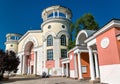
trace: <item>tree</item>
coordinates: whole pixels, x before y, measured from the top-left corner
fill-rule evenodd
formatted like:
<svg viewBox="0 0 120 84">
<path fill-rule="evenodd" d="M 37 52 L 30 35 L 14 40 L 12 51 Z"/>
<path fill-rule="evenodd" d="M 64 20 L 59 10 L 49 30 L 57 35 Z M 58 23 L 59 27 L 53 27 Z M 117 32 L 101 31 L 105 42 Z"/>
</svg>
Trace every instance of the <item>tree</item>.
<svg viewBox="0 0 120 84">
<path fill-rule="evenodd" d="M 75 41 L 71 38 L 75 37 L 73 36 L 74 26 L 75 26 L 72 22 L 70 25 L 70 37 L 69 41 L 68 50 L 69 50 L 75 46 Z"/>
<path fill-rule="evenodd" d="M 75 24 L 72 23 L 70 26 L 70 34 L 71 32 L 70 36 L 71 36 L 69 41 L 68 50 L 74 47 L 75 45 L 75 38 L 76 38 L 79 31 L 83 29 L 92 30 L 97 30 L 99 27 L 98 23 L 96 22 L 92 14 L 88 13 L 86 14 L 85 14 L 77 20 Z M 73 34 L 73 32 L 74 32 L 74 33 Z"/>
<path fill-rule="evenodd" d="M 93 30 L 97 30 L 99 27 L 98 23 L 96 22 L 93 15 L 89 13 L 85 14 L 80 18 L 76 21 L 76 26 L 75 24 L 76 32 L 76 36 L 81 29 Z"/>
<path fill-rule="evenodd" d="M 15 52 L 11 51 L 7 51 L 5 52 L 2 50 L 0 50 L 0 80 L 3 79 L 3 75 L 5 72 L 6 70 L 8 73 L 12 72 L 16 73 L 18 69 L 17 68 L 20 62 L 18 57 L 16 56 Z"/>
</svg>

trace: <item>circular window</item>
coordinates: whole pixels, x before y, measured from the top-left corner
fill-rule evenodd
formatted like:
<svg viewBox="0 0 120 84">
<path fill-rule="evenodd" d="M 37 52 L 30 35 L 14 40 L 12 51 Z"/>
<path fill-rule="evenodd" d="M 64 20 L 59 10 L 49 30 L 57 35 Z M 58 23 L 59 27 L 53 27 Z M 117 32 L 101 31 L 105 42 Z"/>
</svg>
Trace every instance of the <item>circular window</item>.
<svg viewBox="0 0 120 84">
<path fill-rule="evenodd" d="M 62 25 L 62 28 L 65 28 L 65 25 Z"/>
<path fill-rule="evenodd" d="M 48 29 L 52 28 L 51 27 L 51 25 L 48 25 Z"/>
<path fill-rule="evenodd" d="M 10 46 L 13 47 L 12 43 Z"/>
<path fill-rule="evenodd" d="M 103 48 L 107 48 L 110 43 L 109 38 L 105 37 L 101 40 L 101 47 Z"/>
</svg>

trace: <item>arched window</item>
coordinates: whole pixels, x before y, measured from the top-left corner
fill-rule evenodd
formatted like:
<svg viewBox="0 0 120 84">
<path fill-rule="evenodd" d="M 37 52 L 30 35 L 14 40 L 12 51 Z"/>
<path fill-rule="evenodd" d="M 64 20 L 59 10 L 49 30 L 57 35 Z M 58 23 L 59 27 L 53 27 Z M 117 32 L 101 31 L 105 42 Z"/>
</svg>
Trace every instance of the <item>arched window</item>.
<svg viewBox="0 0 120 84">
<path fill-rule="evenodd" d="M 61 37 L 61 45 L 66 46 L 66 37 L 67 36 L 63 35 Z"/>
<path fill-rule="evenodd" d="M 52 35 L 49 35 L 47 38 L 47 46 L 53 46 L 53 39 Z"/>
</svg>

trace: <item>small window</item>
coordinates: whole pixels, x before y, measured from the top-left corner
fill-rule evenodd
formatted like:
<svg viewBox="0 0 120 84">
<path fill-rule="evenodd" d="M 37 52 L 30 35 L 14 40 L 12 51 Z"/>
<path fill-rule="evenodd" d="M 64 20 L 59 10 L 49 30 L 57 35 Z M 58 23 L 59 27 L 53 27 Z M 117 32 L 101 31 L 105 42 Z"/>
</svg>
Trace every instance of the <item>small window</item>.
<svg viewBox="0 0 120 84">
<path fill-rule="evenodd" d="M 10 46 L 13 47 L 12 43 Z"/>
<path fill-rule="evenodd" d="M 86 66 L 82 66 L 82 73 L 87 73 L 87 67 Z"/>
<path fill-rule="evenodd" d="M 52 28 L 51 27 L 51 25 L 48 25 L 48 29 Z"/>
<path fill-rule="evenodd" d="M 65 28 L 65 25 L 62 25 L 62 28 Z"/>
<path fill-rule="evenodd" d="M 47 49 L 47 60 L 53 60 L 53 49 L 49 49 L 48 51 Z"/>
<path fill-rule="evenodd" d="M 62 46 L 66 46 L 66 37 L 67 36 L 63 35 L 61 37 L 61 44 Z"/>
<path fill-rule="evenodd" d="M 47 38 L 47 46 L 53 46 L 53 39 L 52 35 L 49 35 Z"/>
<path fill-rule="evenodd" d="M 61 49 L 61 58 L 67 58 L 67 50 L 65 49 Z"/>
</svg>

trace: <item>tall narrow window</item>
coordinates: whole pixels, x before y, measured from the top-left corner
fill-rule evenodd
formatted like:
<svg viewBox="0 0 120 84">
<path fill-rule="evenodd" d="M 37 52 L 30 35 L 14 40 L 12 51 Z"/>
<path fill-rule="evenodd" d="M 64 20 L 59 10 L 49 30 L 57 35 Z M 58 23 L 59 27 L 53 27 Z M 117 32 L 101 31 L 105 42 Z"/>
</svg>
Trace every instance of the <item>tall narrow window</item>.
<svg viewBox="0 0 120 84">
<path fill-rule="evenodd" d="M 67 50 L 65 49 L 61 49 L 61 58 L 67 58 Z"/>
<path fill-rule="evenodd" d="M 53 46 L 53 39 L 52 35 L 49 35 L 47 38 L 47 46 Z"/>
<path fill-rule="evenodd" d="M 63 35 L 61 37 L 61 45 L 66 46 L 66 37 L 67 36 Z"/>
<path fill-rule="evenodd" d="M 53 60 L 53 49 L 49 49 L 48 51 L 47 49 L 47 60 Z"/>
</svg>

